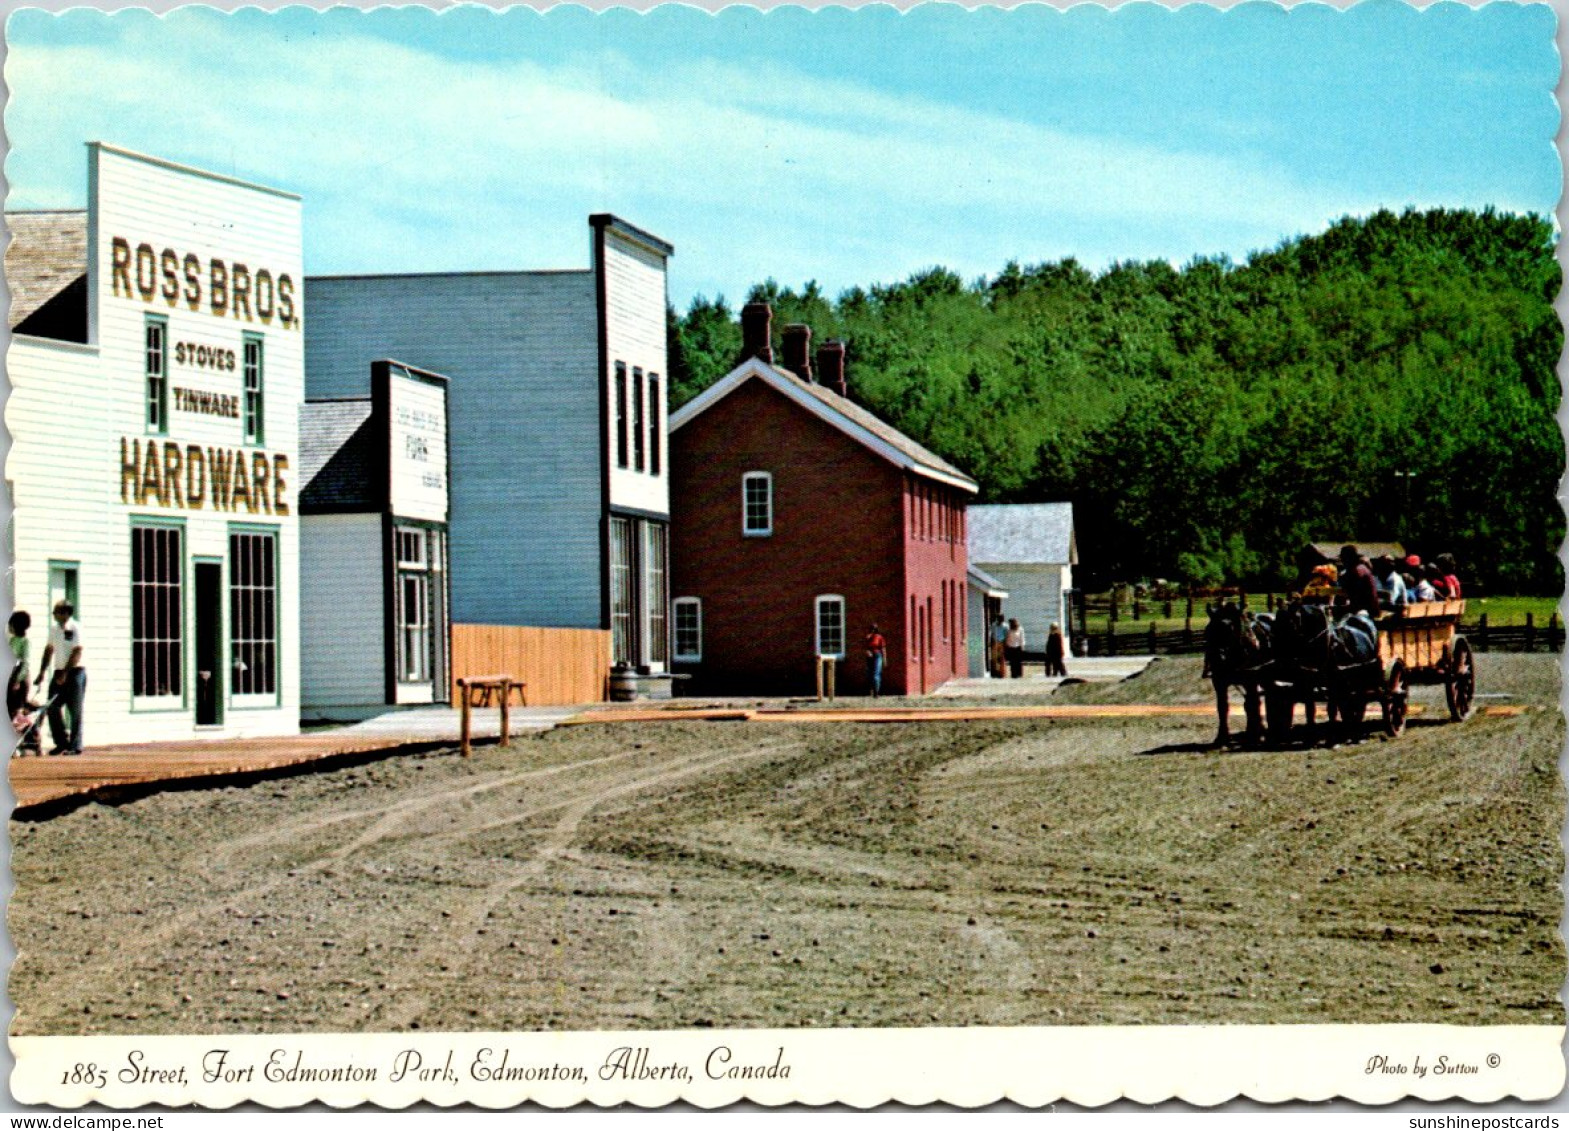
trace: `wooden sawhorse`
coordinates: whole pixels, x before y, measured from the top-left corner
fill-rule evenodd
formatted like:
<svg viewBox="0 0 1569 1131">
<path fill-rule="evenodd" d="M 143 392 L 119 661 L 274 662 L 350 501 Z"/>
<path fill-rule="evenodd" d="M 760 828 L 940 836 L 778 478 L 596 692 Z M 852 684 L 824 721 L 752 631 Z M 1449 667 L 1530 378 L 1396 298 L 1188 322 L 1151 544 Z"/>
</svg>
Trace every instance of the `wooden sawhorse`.
<svg viewBox="0 0 1569 1131">
<path fill-rule="evenodd" d="M 520 706 L 526 706 L 526 681 L 513 679 L 510 675 L 462 676 L 457 681 L 461 702 L 461 755 L 466 758 L 471 754 L 471 711 L 473 707 L 489 707 L 494 701 L 500 704 L 500 732 L 499 745 L 505 747 L 510 745 L 510 706 L 512 695 L 516 691 Z"/>
</svg>

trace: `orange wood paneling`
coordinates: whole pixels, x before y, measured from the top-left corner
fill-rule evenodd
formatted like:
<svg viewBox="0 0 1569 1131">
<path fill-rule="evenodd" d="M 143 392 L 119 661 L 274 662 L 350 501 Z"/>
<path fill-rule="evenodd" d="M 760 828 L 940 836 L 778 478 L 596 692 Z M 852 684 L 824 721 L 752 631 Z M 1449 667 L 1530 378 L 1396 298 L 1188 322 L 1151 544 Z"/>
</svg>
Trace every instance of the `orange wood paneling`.
<svg viewBox="0 0 1569 1131">
<path fill-rule="evenodd" d="M 563 705 L 606 701 L 610 663 L 610 632 L 602 630 L 456 624 L 452 625 L 452 703 L 458 703 L 457 678 L 505 674 L 525 681 L 527 703 L 531 706 Z"/>
</svg>

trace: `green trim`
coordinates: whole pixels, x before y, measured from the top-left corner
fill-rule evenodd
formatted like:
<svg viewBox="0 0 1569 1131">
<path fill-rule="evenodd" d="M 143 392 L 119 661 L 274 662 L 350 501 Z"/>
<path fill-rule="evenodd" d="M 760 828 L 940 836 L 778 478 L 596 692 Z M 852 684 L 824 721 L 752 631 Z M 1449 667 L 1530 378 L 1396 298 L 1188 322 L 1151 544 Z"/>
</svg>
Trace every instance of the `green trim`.
<svg viewBox="0 0 1569 1131">
<path fill-rule="evenodd" d="M 282 704 L 284 642 L 280 630 L 282 622 L 281 524 L 263 524 L 240 521 L 226 523 L 226 552 L 229 556 L 224 616 L 228 649 L 226 656 L 230 678 L 226 681 L 225 702 L 226 711 L 263 711 L 280 709 Z M 261 702 L 262 695 L 253 697 L 256 701 L 242 703 L 236 702 L 235 681 L 232 676 L 234 635 L 232 621 L 233 584 L 232 537 L 237 534 L 262 534 L 272 536 L 274 593 L 273 609 L 274 661 L 274 691 L 271 702 Z"/>
<path fill-rule="evenodd" d="M 73 606 L 73 616 L 81 613 L 80 593 L 81 560 L 54 559 L 50 558 L 48 562 L 46 578 L 46 587 L 49 582 L 50 576 L 56 568 L 72 571 L 75 576 L 75 582 L 68 590 L 66 596 Z M 43 611 L 44 617 L 52 617 L 53 610 L 51 606 Z"/>
<path fill-rule="evenodd" d="M 188 673 L 190 613 L 188 603 L 192 598 L 190 586 L 190 559 L 188 550 L 187 519 L 179 516 L 154 516 L 131 514 L 129 518 L 129 530 L 132 543 L 130 580 L 126 593 L 128 603 L 134 600 L 134 530 L 139 529 L 176 529 L 180 531 L 181 584 L 180 605 L 181 620 L 180 629 L 180 669 L 181 687 L 179 706 L 137 707 L 135 690 L 135 647 L 134 630 L 128 642 L 133 652 L 130 658 L 129 713 L 136 715 L 185 713 L 190 710 Z M 134 625 L 134 609 L 128 608 L 128 622 Z"/>
<path fill-rule="evenodd" d="M 168 316 L 157 314 L 145 314 L 144 319 L 144 330 L 142 346 L 143 360 L 143 397 L 144 411 L 143 422 L 146 435 L 165 436 L 169 434 L 170 417 L 169 412 L 171 368 Z M 147 364 L 148 356 L 146 339 L 148 328 L 154 324 L 159 325 L 163 331 L 162 354 L 162 384 L 158 405 L 159 425 L 154 426 L 149 418 L 152 403 L 147 385 L 151 377 Z"/>
<path fill-rule="evenodd" d="M 242 378 L 242 436 L 245 444 L 258 447 L 264 446 L 266 431 L 265 423 L 266 413 L 266 361 L 265 336 L 259 332 L 247 331 L 242 334 L 241 368 Z M 256 346 L 257 358 L 257 397 L 256 426 L 253 434 L 249 428 L 249 404 L 250 390 L 246 383 L 247 379 L 246 368 L 248 364 L 248 348 L 253 342 Z"/>
</svg>

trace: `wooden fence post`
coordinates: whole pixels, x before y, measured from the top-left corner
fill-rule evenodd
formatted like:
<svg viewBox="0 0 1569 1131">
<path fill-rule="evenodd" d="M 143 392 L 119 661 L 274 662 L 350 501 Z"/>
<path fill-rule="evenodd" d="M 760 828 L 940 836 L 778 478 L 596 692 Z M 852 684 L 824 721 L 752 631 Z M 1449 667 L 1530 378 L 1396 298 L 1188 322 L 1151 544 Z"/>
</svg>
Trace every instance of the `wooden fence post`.
<svg viewBox="0 0 1569 1131">
<path fill-rule="evenodd" d="M 461 700 L 461 716 L 460 745 L 462 758 L 468 758 L 471 753 L 471 711 L 470 694 L 466 679 L 459 678 L 458 682 Z"/>
<path fill-rule="evenodd" d="M 1525 652 L 1533 652 L 1535 649 L 1535 633 L 1534 616 L 1532 612 L 1527 611 L 1526 615 Z"/>
<path fill-rule="evenodd" d="M 510 695 L 513 685 L 511 679 L 504 679 L 501 684 L 500 719 L 500 729 L 499 746 L 504 747 L 510 747 Z"/>
<path fill-rule="evenodd" d="M 1116 639 L 1115 632 L 1111 625 L 1108 625 L 1107 634 L 1107 656 L 1114 657 L 1116 654 Z"/>
<path fill-rule="evenodd" d="M 1165 619 L 1169 620 L 1173 618 L 1173 604 L 1169 596 L 1164 602 L 1163 614 Z"/>
<path fill-rule="evenodd" d="M 1185 618 L 1190 627 L 1192 621 L 1194 608 L 1192 590 L 1190 585 L 1187 593 Z"/>
<path fill-rule="evenodd" d="M 1149 628 L 1149 654 L 1153 655 L 1157 654 L 1157 641 L 1156 624 L 1152 622 Z"/>
<path fill-rule="evenodd" d="M 1485 652 L 1489 651 L 1489 637 L 1488 614 L 1484 612 L 1480 616 L 1478 624 L 1479 646 L 1479 651 Z"/>
</svg>

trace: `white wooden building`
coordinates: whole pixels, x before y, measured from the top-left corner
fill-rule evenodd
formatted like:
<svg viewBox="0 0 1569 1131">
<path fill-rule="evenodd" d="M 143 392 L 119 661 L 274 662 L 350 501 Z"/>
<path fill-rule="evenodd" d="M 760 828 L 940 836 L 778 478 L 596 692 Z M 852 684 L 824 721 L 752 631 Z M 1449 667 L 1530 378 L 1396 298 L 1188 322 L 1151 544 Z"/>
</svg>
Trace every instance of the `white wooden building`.
<svg viewBox="0 0 1569 1131">
<path fill-rule="evenodd" d="M 969 561 L 1009 594 L 1004 615 L 1019 621 L 1025 633 L 1027 651 L 1043 652 L 1051 623 L 1057 623 L 1063 629 L 1065 646 L 1070 648 L 1067 595 L 1073 587 L 1072 570 L 1078 559 L 1071 503 L 971 505 L 968 512 Z"/>
<path fill-rule="evenodd" d="M 299 719 L 298 414 L 303 394 L 301 201 L 296 195 L 96 143 L 88 145 L 86 212 L 19 213 L 8 216 L 14 239 L 5 259 L 13 297 L 6 420 L 14 442 L 5 475 L 15 517 L 11 533 L 14 607 L 32 614 L 33 656 L 41 657 L 54 601 L 64 596 L 75 604 L 84 639 L 86 740 L 88 744 L 296 733 Z"/>
<path fill-rule="evenodd" d="M 371 364 L 371 396 L 306 402 L 301 415 L 301 588 L 302 712 L 310 720 L 359 718 L 397 706 L 449 701 L 450 637 L 447 538 L 449 480 L 446 378 L 384 359 Z"/>
</svg>

